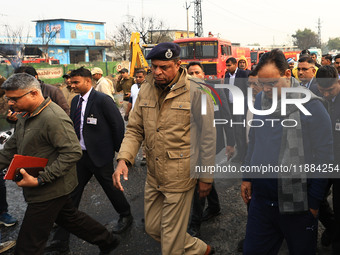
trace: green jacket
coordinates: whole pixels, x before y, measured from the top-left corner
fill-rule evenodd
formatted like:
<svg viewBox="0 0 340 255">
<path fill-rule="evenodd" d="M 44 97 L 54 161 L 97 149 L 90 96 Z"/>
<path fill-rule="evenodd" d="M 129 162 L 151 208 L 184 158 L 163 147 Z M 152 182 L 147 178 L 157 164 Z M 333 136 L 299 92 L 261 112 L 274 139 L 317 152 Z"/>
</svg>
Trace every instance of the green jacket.
<svg viewBox="0 0 340 255">
<path fill-rule="evenodd" d="M 81 157 L 82 153 L 80 145 L 74 130 L 72 121 L 62 109 L 48 98 L 30 115 L 27 113 L 19 114 L 15 132 L 11 139 L 6 143 L 4 149 L 0 151 L 0 169 L 7 168 L 15 154 L 45 158 L 48 158 L 48 162 L 43 172 L 40 172 L 40 177 L 45 183 L 45 185 L 34 187 L 24 187 L 23 191 L 26 202 L 29 203 L 43 202 L 66 195 L 72 192 L 78 183 L 76 169 L 76 163 Z"/>
</svg>

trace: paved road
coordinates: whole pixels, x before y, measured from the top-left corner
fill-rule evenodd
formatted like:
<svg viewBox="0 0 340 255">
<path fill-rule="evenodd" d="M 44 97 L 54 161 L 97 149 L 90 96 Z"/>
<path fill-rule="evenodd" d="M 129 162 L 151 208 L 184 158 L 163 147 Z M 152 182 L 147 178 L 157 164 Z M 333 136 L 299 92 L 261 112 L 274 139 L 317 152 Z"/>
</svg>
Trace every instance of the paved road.
<svg viewBox="0 0 340 255">
<path fill-rule="evenodd" d="M 220 195 L 222 214 L 216 218 L 208 222 L 204 222 L 201 227 L 202 239 L 216 248 L 217 254 L 224 255 L 239 255 L 236 249 L 238 241 L 244 237 L 246 221 L 246 208 L 241 199 L 239 193 L 240 179 L 216 179 L 216 187 Z M 143 219 L 143 194 L 146 171 L 146 167 L 140 167 L 138 160 L 135 167 L 130 170 L 129 180 L 124 184 L 126 195 L 131 204 L 134 218 L 134 224 L 126 233 L 120 236 L 121 242 L 120 246 L 111 254 L 122 255 L 141 255 L 160 254 L 160 245 L 146 234 L 144 230 Z M 107 198 L 95 179 L 92 179 L 86 187 L 80 207 L 80 209 L 86 212 L 110 229 L 118 217 Z M 25 202 L 23 201 L 21 189 L 17 187 L 14 183 L 8 181 L 8 199 L 10 212 L 21 221 L 26 207 Z M 90 255 L 99 253 L 97 247 L 87 243 L 73 236 L 71 237 L 71 254 L 76 255 Z M 19 225 L 11 228 L 1 228 L 3 238 L 6 240 L 10 238 L 16 238 L 19 230 L 20 222 Z M 326 255 L 330 254 L 329 249 L 321 248 L 318 254 Z M 284 246 L 281 250 L 280 255 L 288 254 L 287 250 Z M 8 252 L 4 254 L 12 254 L 12 252 Z"/>
</svg>

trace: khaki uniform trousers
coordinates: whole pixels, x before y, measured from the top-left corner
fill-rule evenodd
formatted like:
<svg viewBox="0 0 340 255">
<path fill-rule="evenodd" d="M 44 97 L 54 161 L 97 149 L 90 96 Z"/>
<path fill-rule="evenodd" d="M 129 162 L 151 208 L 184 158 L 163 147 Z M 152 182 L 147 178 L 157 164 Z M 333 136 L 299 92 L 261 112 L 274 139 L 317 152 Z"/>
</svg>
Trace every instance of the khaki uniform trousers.
<svg viewBox="0 0 340 255">
<path fill-rule="evenodd" d="M 161 192 L 151 186 L 146 181 L 145 190 L 144 210 L 145 216 L 145 228 L 147 233 L 158 242 L 161 242 L 162 255 L 202 255 L 206 252 L 207 246 L 202 240 L 193 237 L 187 233 L 187 229 L 193 195 L 195 187 L 185 192 L 179 193 Z"/>
<path fill-rule="evenodd" d="M 126 114 L 129 102 L 124 100 L 123 103 L 124 114 Z"/>
</svg>

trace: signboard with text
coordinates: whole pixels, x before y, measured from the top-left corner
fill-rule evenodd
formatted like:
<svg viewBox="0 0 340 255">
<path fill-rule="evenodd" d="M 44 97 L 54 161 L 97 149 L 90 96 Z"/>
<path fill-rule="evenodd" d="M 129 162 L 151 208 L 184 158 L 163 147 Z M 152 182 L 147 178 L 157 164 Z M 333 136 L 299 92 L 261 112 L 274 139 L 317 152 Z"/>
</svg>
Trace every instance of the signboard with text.
<svg viewBox="0 0 340 255">
<path fill-rule="evenodd" d="M 59 67 L 55 68 L 49 68 L 37 69 L 37 72 L 40 79 L 54 79 L 59 78 L 63 76 L 63 69 L 62 67 Z"/>
</svg>

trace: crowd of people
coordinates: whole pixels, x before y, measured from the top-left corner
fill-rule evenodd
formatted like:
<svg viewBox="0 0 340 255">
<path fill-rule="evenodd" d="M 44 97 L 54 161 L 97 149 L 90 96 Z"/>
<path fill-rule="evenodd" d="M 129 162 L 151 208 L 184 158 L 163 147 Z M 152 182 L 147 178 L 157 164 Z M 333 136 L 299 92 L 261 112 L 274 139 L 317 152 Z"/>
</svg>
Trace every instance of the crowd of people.
<svg viewBox="0 0 340 255">
<path fill-rule="evenodd" d="M 34 178 L 24 168 L 20 169 L 23 179 L 15 183 L 23 189 L 24 197 L 28 205 L 16 241 L 1 242 L 0 253 L 15 246 L 14 254 L 64 254 L 70 251 L 70 233 L 98 247 L 101 254 L 110 254 L 119 244 L 118 235 L 126 231 L 133 221 L 130 205 L 124 194 L 124 184 L 121 179 L 128 180 L 129 167 L 134 165 L 137 153 L 142 148 L 142 163 L 147 165 L 144 199 L 145 232 L 161 244 L 162 255 L 199 254 L 206 255 L 218 253 L 214 248 L 200 239 L 200 224 L 221 214 L 221 207 L 212 172 L 195 172 L 195 166 L 215 166 L 215 156 L 224 150 L 228 162 L 239 166 L 286 165 L 301 166 L 326 165 L 336 169 L 340 161 L 340 95 L 340 56 L 323 55 L 321 66 L 316 61 L 316 56 L 305 50 L 301 52 L 299 60 L 286 59 L 282 51 L 274 50 L 263 54 L 255 68 L 251 71 L 245 58 L 236 59 L 232 57 L 227 59 L 225 79 L 221 83 L 237 87 L 245 96 L 251 87 L 253 93 L 243 97 L 244 114 L 235 114 L 235 100 L 240 100 L 230 90 L 206 84 L 203 64 L 192 62 L 183 67 L 180 58 L 180 47 L 174 43 L 160 43 L 152 49 L 146 58 L 151 60 L 151 75 L 142 69 L 136 71 L 133 79 L 124 67 L 115 87 L 98 66 L 90 70 L 83 67 L 68 72 L 63 76 L 66 85 L 61 89 L 41 82 L 35 69 L 30 66 L 20 66 L 7 80 L 2 78 L 1 93 L 8 105 L 7 121 L 15 126 L 15 132 L 0 152 L 0 170 L 7 168 L 15 154 L 47 158 L 47 166 Z M 278 254 L 283 240 L 286 240 L 290 254 L 316 254 L 319 220 L 325 227 L 321 240 L 322 245 L 331 246 L 333 254 L 340 254 L 340 183 L 336 175 L 312 178 L 302 171 L 296 175 L 272 175 L 268 178 L 254 174 L 244 174 L 240 190 L 241 196 L 247 207 L 248 217 L 244 240 L 240 240 L 238 250 L 247 255 Z M 119 216 L 111 231 L 97 221 L 78 209 L 84 188 L 94 175 Z M 0 224 L 10 227 L 18 221 L 8 213 L 5 181 L 0 177 Z M 215 125 L 215 119 L 225 119 L 235 123 L 249 123 L 255 119 L 265 124 L 259 126 L 245 125 Z M 114 101 L 114 93 L 123 93 L 123 115 Z M 305 95 L 310 95 L 310 99 L 300 104 L 280 104 L 284 99 L 302 102 Z M 219 100 L 203 100 L 214 91 Z M 57 228 L 48 246 L 47 242 L 54 224 Z M 331 187 L 333 191 L 332 206 L 327 202 Z M 294 121 L 294 127 L 282 125 L 285 121 Z M 285 94 L 288 87 L 300 92 Z M 274 98 L 279 101 L 273 110 Z M 248 109 L 249 102 L 253 104 L 253 110 Z M 272 111 L 264 116 L 260 111 Z"/>
</svg>

